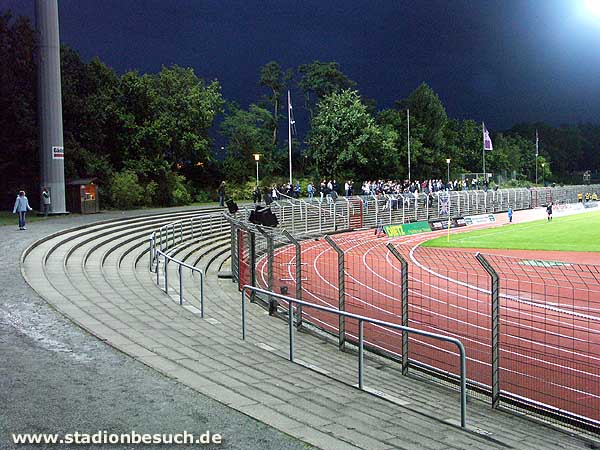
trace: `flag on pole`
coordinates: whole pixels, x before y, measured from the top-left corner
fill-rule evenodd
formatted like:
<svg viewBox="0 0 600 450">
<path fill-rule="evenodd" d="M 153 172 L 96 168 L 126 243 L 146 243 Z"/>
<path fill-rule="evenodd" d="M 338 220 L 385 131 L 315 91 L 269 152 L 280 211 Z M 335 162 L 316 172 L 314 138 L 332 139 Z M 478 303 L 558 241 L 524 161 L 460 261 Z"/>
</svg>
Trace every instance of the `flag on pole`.
<svg viewBox="0 0 600 450">
<path fill-rule="evenodd" d="M 290 123 L 292 134 L 296 135 L 297 134 L 293 112 L 293 108 L 291 103 L 291 99 L 290 97 L 289 104 L 289 115 Z"/>
<path fill-rule="evenodd" d="M 536 137 L 535 146 L 536 152 L 535 156 L 538 157 L 539 155 L 539 145 L 538 132 L 536 128 Z"/>
<path fill-rule="evenodd" d="M 489 135 L 489 131 L 487 129 L 484 124 L 483 129 L 483 144 L 484 150 L 489 150 L 487 151 L 493 150 L 493 147 L 491 139 Z"/>
</svg>

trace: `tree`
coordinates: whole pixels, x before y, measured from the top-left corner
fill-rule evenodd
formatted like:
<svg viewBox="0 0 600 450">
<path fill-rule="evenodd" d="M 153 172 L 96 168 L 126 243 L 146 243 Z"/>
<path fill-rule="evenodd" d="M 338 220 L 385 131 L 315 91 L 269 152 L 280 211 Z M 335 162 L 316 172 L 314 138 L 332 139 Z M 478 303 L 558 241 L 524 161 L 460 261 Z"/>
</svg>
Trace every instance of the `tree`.
<svg viewBox="0 0 600 450">
<path fill-rule="evenodd" d="M 219 83 L 215 80 L 207 84 L 196 76 L 193 69 L 174 66 L 170 68 L 163 67 L 159 74 L 152 77 L 156 96 L 154 107 L 154 121 L 152 125 L 156 127 L 162 143 L 167 144 L 163 148 L 163 155 L 173 163 L 192 163 L 210 158 L 210 140 L 208 134 L 216 115 L 222 112 L 223 104 Z"/>
<path fill-rule="evenodd" d="M 411 120 L 414 120 L 425 128 L 423 144 L 434 149 L 438 149 L 444 144 L 443 135 L 444 128 L 448 119 L 444 107 L 436 93 L 425 83 L 423 83 L 415 90 L 414 90 L 404 102 L 400 102 L 404 109 L 406 108 L 410 109 Z"/>
<path fill-rule="evenodd" d="M 98 177 L 100 186 L 107 186 L 112 176 L 113 168 L 122 166 L 122 144 L 120 136 L 123 129 L 122 114 L 118 105 L 120 96 L 119 79 L 115 72 L 96 58 L 86 65 L 77 53 L 64 45 L 61 49 L 62 100 L 63 110 L 63 132 L 66 155 L 65 162 L 65 175 L 67 179 L 72 178 L 93 176 Z"/>
<path fill-rule="evenodd" d="M 378 164 L 384 142 L 383 134 L 362 103 L 359 95 L 356 91 L 345 90 L 338 93 L 333 93 L 321 100 L 318 105 L 318 111 L 311 121 L 311 130 L 308 137 L 309 153 L 316 164 L 319 175 L 332 178 L 337 176 L 352 178 L 367 176 L 374 176 L 378 171 Z"/>
<path fill-rule="evenodd" d="M 0 204 L 2 208 L 12 207 L 17 192 L 22 189 L 36 193 L 39 186 L 39 160 L 37 143 L 36 70 L 34 55 L 36 40 L 35 33 L 28 18 L 20 17 L 16 19 L 8 12 L 0 15 L 0 146 L 0 193 Z M 36 205 L 38 196 L 34 194 L 29 196 L 31 202 Z"/>
<path fill-rule="evenodd" d="M 272 115 L 265 109 L 253 104 L 245 111 L 235 104 L 230 104 L 227 108 L 227 113 L 221 125 L 221 132 L 228 140 L 226 156 L 224 163 L 226 176 L 235 181 L 244 181 L 252 177 L 254 166 L 253 153 L 261 154 L 260 166 L 263 174 L 268 175 L 272 173 L 273 165 L 276 161 L 274 157 L 271 136 L 270 124 L 272 123 Z"/>
<path fill-rule="evenodd" d="M 480 172 L 482 165 L 482 155 L 483 147 L 481 125 L 471 120 L 449 120 L 444 129 L 444 134 L 445 148 L 447 153 L 446 157 L 452 158 L 452 167 L 454 173 L 475 173 Z M 495 150 L 498 145 L 494 142 Z"/>
<path fill-rule="evenodd" d="M 301 75 L 298 85 L 303 91 L 305 98 L 305 105 L 313 117 L 314 113 L 314 109 L 313 105 L 327 96 L 345 89 L 351 89 L 357 84 L 340 71 L 338 63 L 334 62 L 321 62 L 316 60 L 310 64 L 299 65 L 298 71 Z"/>
<path fill-rule="evenodd" d="M 270 89 L 271 93 L 269 101 L 273 106 L 273 123 L 272 121 L 273 135 L 272 144 L 274 147 L 277 143 L 278 124 L 279 122 L 280 98 L 288 82 L 292 77 L 294 73 L 290 70 L 284 73 L 279 64 L 275 61 L 271 61 L 262 67 L 260 71 L 260 79 L 259 84 Z"/>
</svg>

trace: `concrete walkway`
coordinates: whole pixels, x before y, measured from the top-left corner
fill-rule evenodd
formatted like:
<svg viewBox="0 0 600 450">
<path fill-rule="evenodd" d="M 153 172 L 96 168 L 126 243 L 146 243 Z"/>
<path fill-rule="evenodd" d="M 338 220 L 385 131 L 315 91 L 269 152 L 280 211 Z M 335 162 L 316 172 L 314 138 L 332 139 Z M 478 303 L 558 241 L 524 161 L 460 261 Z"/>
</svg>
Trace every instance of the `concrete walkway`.
<svg viewBox="0 0 600 450">
<path fill-rule="evenodd" d="M 459 427 L 459 398 L 456 390 L 424 379 L 416 373 L 403 377 L 394 364 L 375 358 L 367 360 L 365 383 L 372 389 L 384 394 L 383 398 L 351 387 L 356 383 L 356 355 L 341 352 L 325 338 L 309 333 L 297 333 L 297 357 L 304 365 L 287 362 L 287 327 L 283 321 L 269 316 L 255 304 L 249 308 L 249 336 L 245 342 L 240 339 L 240 296 L 235 285 L 215 276 L 228 258 L 227 230 L 219 219 L 207 221 L 203 233 L 210 236 L 176 248 L 177 257 L 191 261 L 206 271 L 206 318 L 201 320 L 197 315 L 198 294 L 189 275 L 184 275 L 186 304 L 182 307 L 156 286 L 156 276 L 148 271 L 147 238 L 151 230 L 171 221 L 192 216 L 185 212 L 178 215 L 126 220 L 65 232 L 44 241 L 31 250 L 22 263 L 24 275 L 35 290 L 61 313 L 93 334 L 137 360 L 201 393 L 301 440 L 321 448 L 359 448 L 378 449 L 411 448 L 586 448 L 590 445 L 584 440 L 520 417 L 492 409 L 486 403 L 471 398 L 468 407 L 468 431 Z M 176 285 L 175 267 L 172 263 L 168 273 L 172 287 Z"/>
<path fill-rule="evenodd" d="M 23 250 L 33 242 L 60 230 L 101 220 L 114 219 L 160 212 L 139 210 L 125 213 L 113 212 L 89 216 L 70 216 L 29 223 L 27 232 L 17 230 L 17 225 L 0 227 L 0 337 L 0 449 L 21 449 L 68 448 L 60 445 L 13 445 L 11 433 L 71 433 L 76 431 L 93 433 L 101 429 L 113 433 L 125 433 L 134 430 L 141 433 L 179 433 L 185 430 L 191 433 L 210 431 L 223 434 L 224 444 L 205 448 L 232 449 L 267 448 L 272 450 L 285 449 L 307 449 L 306 444 L 239 412 L 233 410 L 171 378 L 161 374 L 84 331 L 53 308 L 26 283 L 21 274 L 19 262 Z M 181 445 L 172 448 L 199 448 L 195 446 Z M 138 448 L 166 448 L 147 445 Z M 81 446 L 78 448 L 101 448 L 97 446 Z"/>
</svg>

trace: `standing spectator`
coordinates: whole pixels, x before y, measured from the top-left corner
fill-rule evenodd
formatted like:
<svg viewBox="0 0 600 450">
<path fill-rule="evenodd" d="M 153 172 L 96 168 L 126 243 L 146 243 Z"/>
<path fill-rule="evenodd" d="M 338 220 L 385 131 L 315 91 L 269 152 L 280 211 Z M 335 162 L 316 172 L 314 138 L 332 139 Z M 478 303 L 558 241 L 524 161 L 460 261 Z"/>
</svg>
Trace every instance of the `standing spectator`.
<svg viewBox="0 0 600 450">
<path fill-rule="evenodd" d="M 25 195 L 25 191 L 20 191 L 18 196 L 17 196 L 13 210 L 13 214 L 18 213 L 19 215 L 19 230 L 26 230 L 26 226 L 25 219 L 27 211 L 31 211 L 32 209 L 29 205 L 27 197 Z"/>
<path fill-rule="evenodd" d="M 550 221 L 552 221 L 552 202 L 549 202 L 546 209 L 548 218 L 547 220 Z"/>
<path fill-rule="evenodd" d="M 307 187 L 308 197 L 308 201 L 311 202 L 312 202 L 314 195 L 314 187 L 312 183 L 313 182 L 309 182 Z"/>
<path fill-rule="evenodd" d="M 272 202 L 271 190 L 267 187 L 265 187 L 263 196 L 266 204 L 267 206 L 271 204 Z"/>
<path fill-rule="evenodd" d="M 325 180 L 322 180 L 320 184 L 320 198 L 322 203 L 324 195 L 325 194 L 327 189 L 327 185 Z"/>
<path fill-rule="evenodd" d="M 47 187 L 44 187 L 42 193 L 42 200 L 44 216 L 47 217 L 50 210 L 51 202 L 50 192 L 49 191 Z"/>
<path fill-rule="evenodd" d="M 509 223 L 512 223 L 513 213 L 513 211 L 511 207 L 509 205 L 508 212 Z"/>
<path fill-rule="evenodd" d="M 343 194 L 347 197 L 350 196 L 350 188 L 349 181 L 346 181 L 344 186 L 344 190 L 345 194 Z"/>
<path fill-rule="evenodd" d="M 226 193 L 225 190 L 225 181 L 222 181 L 217 191 L 218 192 L 219 200 L 219 206 L 224 207 L 224 202 Z"/>
<path fill-rule="evenodd" d="M 293 189 L 294 198 L 299 199 L 300 197 L 301 191 L 301 187 L 299 181 L 297 181 Z"/>
<path fill-rule="evenodd" d="M 260 188 L 257 186 L 256 186 L 252 194 L 254 204 L 259 203 L 261 202 L 261 195 Z"/>
</svg>

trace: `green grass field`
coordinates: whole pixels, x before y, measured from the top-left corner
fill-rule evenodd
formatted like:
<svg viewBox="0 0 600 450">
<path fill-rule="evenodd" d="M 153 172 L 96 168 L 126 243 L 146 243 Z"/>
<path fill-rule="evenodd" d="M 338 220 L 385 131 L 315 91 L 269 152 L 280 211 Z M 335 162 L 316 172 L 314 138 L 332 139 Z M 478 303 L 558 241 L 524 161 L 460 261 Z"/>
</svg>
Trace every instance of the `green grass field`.
<svg viewBox="0 0 600 450">
<path fill-rule="evenodd" d="M 600 252 L 600 211 L 561 217 L 555 217 L 550 223 L 546 220 L 522 223 L 514 223 L 498 227 L 454 234 L 451 233 L 449 243 L 446 236 L 430 240 L 421 245 L 428 247 L 475 248 L 498 249 L 539 250 Z"/>
</svg>

